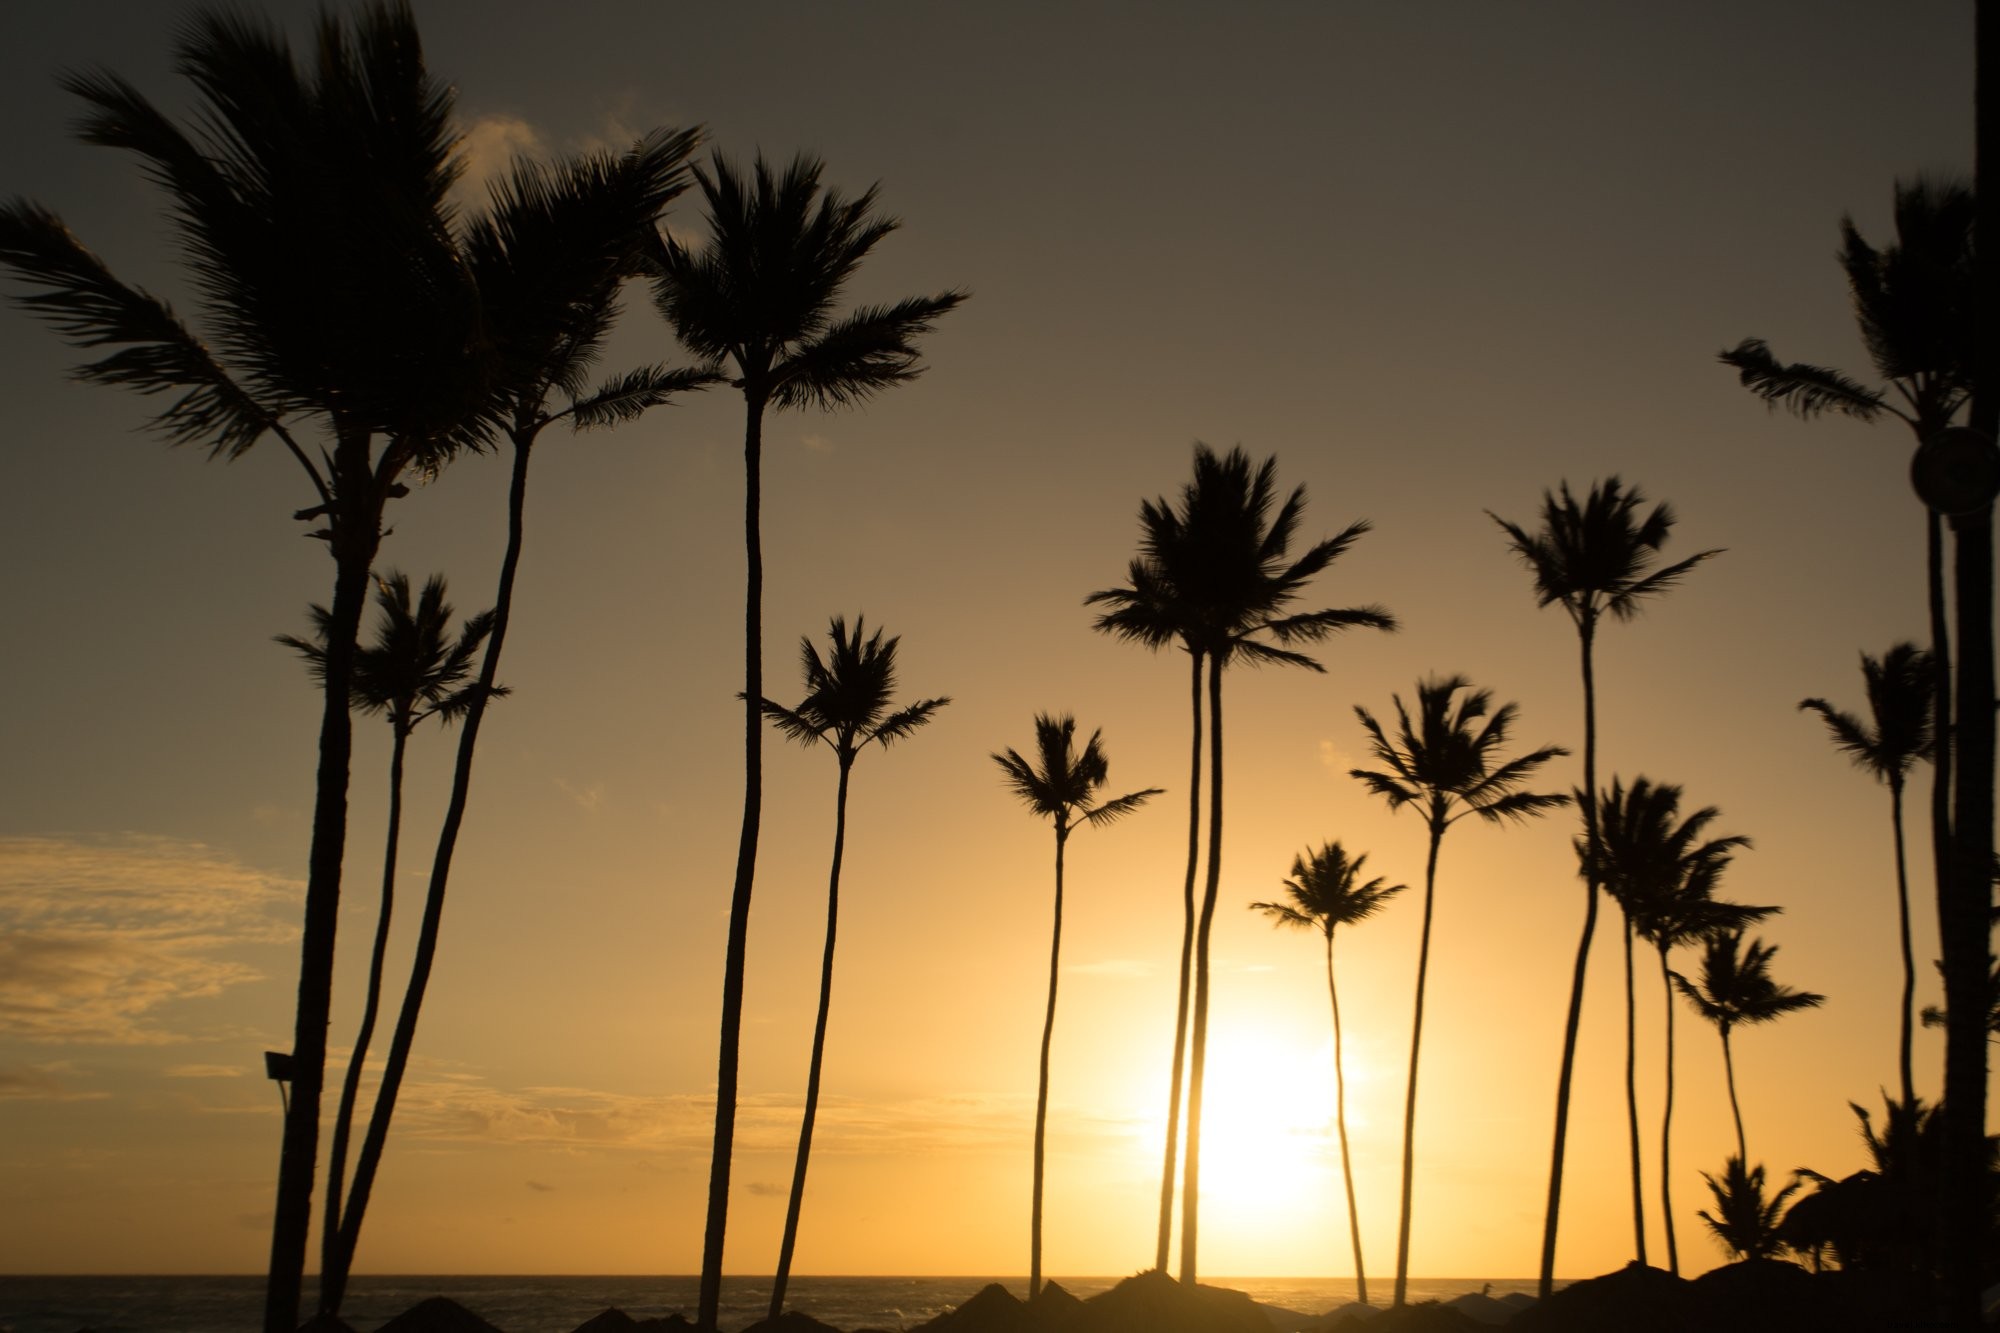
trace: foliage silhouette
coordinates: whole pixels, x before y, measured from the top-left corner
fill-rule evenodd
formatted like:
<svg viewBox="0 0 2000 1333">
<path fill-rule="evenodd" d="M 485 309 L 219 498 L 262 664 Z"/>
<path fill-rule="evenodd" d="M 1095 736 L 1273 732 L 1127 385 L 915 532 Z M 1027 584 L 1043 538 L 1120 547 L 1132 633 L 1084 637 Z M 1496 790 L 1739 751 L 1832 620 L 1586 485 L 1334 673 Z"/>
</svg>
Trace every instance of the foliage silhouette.
<svg viewBox="0 0 2000 1333">
<path fill-rule="evenodd" d="M 1746 1170 L 1740 1157 L 1729 1157 L 1720 1178 L 1702 1172 L 1716 1204 L 1715 1214 L 1703 1209 L 1696 1212 L 1723 1248 L 1743 1261 L 1773 1258 L 1786 1247 L 1780 1233 L 1780 1219 L 1785 1211 L 1785 1204 L 1803 1183 L 1796 1179 L 1768 1199 L 1765 1194 L 1765 1170 L 1761 1164 Z"/>
<path fill-rule="evenodd" d="M 1336 1124 L 1339 1138 L 1359 1303 L 1369 1304 L 1360 1230 L 1345 1116 L 1345 1078 L 1340 1010 L 1334 967 L 1334 937 L 1338 926 L 1358 923 L 1377 913 L 1394 896 L 1407 890 L 1405 885 L 1386 885 L 1382 878 L 1361 880 L 1366 854 L 1351 857 L 1336 840 L 1294 859 L 1290 879 L 1285 882 L 1289 902 L 1256 902 L 1250 906 L 1272 917 L 1275 925 L 1320 931 L 1324 938 L 1328 987 L 1332 1013 L 1336 1083 Z"/>
<path fill-rule="evenodd" d="M 913 734 L 950 702 L 949 697 L 927 698 L 891 712 L 899 637 L 884 638 L 881 629 L 864 639 L 864 618 L 858 615 L 850 634 L 843 617 L 834 616 L 829 627 L 830 648 L 824 659 L 808 637 L 801 640 L 801 667 L 807 694 L 797 706 L 789 708 L 764 699 L 761 709 L 783 736 L 807 747 L 824 743 L 834 754 L 838 770 L 835 825 L 819 996 L 802 1124 L 779 1259 L 773 1284 L 769 1318 L 776 1320 L 782 1313 L 793 1257 L 816 1116 L 832 984 L 850 773 L 857 756 L 872 742 L 886 747 Z"/>
<path fill-rule="evenodd" d="M 1799 992 L 1771 981 L 1768 965 L 1777 948 L 1753 939 L 1745 948 L 1741 928 L 1711 936 L 1705 943 L 1700 983 L 1692 984 L 1680 973 L 1671 974 L 1674 985 L 1703 1018 L 1715 1025 L 1721 1038 L 1728 1088 L 1739 1148 L 1738 1161 L 1747 1159 L 1740 1106 L 1736 1089 L 1730 1034 L 1735 1025 L 1766 1023 L 1790 1012 L 1820 1006 L 1825 996 L 1809 992 Z"/>
<path fill-rule="evenodd" d="M 1596 731 L 1594 645 L 1599 623 L 1606 616 L 1618 621 L 1634 619 L 1646 599 L 1673 588 L 1690 569 L 1720 551 L 1707 550 L 1663 568 L 1652 568 L 1676 521 L 1671 507 L 1662 502 L 1643 514 L 1644 496 L 1614 475 L 1594 484 L 1580 503 L 1564 480 L 1556 494 L 1544 491 L 1539 528 L 1533 532 L 1489 512 L 1533 578 L 1538 608 L 1561 603 L 1578 632 L 1584 704 L 1582 809 L 1586 850 L 1597 838 Z M 1559 1073 L 1549 1188 L 1538 1282 L 1538 1298 L 1546 1300 L 1552 1292 L 1574 1062 L 1589 955 L 1598 910 L 1598 885 L 1589 872 L 1590 856 L 1585 857 L 1586 910 L 1574 966 Z M 1624 941 L 1627 1007 L 1627 1099 L 1636 1254 L 1642 1264 L 1645 1257 L 1642 1181 L 1638 1137 L 1632 990 L 1631 929 L 1628 921 Z"/>
<path fill-rule="evenodd" d="M 1064 888 L 1064 850 L 1068 837 L 1079 822 L 1093 826 L 1108 824 L 1132 812 L 1163 789 L 1149 788 L 1099 803 L 1094 796 L 1108 779 L 1108 759 L 1101 744 L 1101 732 L 1094 731 L 1079 753 L 1074 744 L 1074 717 L 1036 714 L 1036 760 L 1031 762 L 1011 748 L 991 756 L 1001 769 L 1009 789 L 1037 815 L 1051 819 L 1055 835 L 1055 895 L 1048 1002 L 1041 1044 L 1033 1155 L 1030 1301 L 1041 1292 L 1042 1219 L 1045 1131 L 1048 1094 L 1049 1061 L 1057 997 Z"/>
<path fill-rule="evenodd" d="M 954 290 L 836 314 L 848 283 L 873 248 L 900 224 L 875 212 L 875 187 L 852 199 L 821 185 L 822 164 L 814 157 L 799 155 L 780 173 L 759 157 L 747 177 L 718 153 L 706 170 L 696 167 L 709 236 L 698 250 L 667 237 L 655 257 L 654 296 L 659 310 L 687 350 L 730 375 L 745 404 L 745 802 L 731 902 L 718 1059 L 718 1092 L 697 1323 L 712 1333 L 718 1316 L 736 1106 L 743 983 L 761 809 L 761 431 L 766 408 L 849 407 L 920 374 L 917 340 L 965 298 Z"/>
<path fill-rule="evenodd" d="M 1354 710 L 1369 738 L 1371 753 L 1384 770 L 1352 769 L 1349 773 L 1396 811 L 1410 806 L 1425 820 L 1429 836 L 1405 1114 L 1397 1261 L 1393 1307 L 1405 1305 L 1412 1202 L 1415 1117 L 1426 981 L 1437 864 L 1442 837 L 1450 826 L 1471 813 L 1491 823 L 1534 818 L 1571 801 L 1567 795 L 1529 792 L 1522 788 L 1547 761 L 1570 753 L 1563 746 L 1548 746 L 1503 762 L 1499 756 L 1519 710 L 1512 702 L 1493 710 L 1491 691 L 1474 689 L 1464 676 L 1423 679 L 1417 687 L 1415 722 L 1400 696 L 1392 696 L 1398 717 L 1393 739 L 1367 709 L 1357 705 Z"/>
</svg>

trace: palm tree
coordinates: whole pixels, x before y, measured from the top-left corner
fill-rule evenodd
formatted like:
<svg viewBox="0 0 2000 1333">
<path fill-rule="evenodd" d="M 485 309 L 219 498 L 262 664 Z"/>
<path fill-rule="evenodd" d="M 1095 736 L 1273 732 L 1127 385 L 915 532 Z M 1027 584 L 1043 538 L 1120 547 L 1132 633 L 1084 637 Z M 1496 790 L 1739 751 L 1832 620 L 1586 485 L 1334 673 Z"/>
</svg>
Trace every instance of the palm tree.
<svg viewBox="0 0 2000 1333">
<path fill-rule="evenodd" d="M 1142 505 L 1142 552 L 1131 568 L 1132 586 L 1093 593 L 1087 602 L 1111 605 L 1096 627 L 1156 648 L 1179 638 L 1194 660 L 1198 679 L 1202 661 L 1208 665 L 1210 830 L 1206 882 L 1199 919 L 1193 919 L 1193 987 L 1183 1199 L 1181 1282 L 1196 1283 L 1199 1216 L 1200 1136 L 1210 979 L 1209 944 L 1220 881 L 1222 830 L 1222 671 L 1233 660 L 1324 669 L 1290 645 L 1315 643 L 1350 626 L 1395 629 L 1394 618 L 1377 606 L 1284 614 L 1310 581 L 1370 528 L 1364 520 L 1315 545 L 1296 560 L 1286 559 L 1306 502 L 1303 486 L 1295 487 L 1276 514 L 1275 457 L 1254 470 L 1240 446 L 1221 457 L 1197 441 L 1193 479 L 1183 487 L 1178 507 L 1164 498 Z M 1171 1223 L 1171 1142 L 1162 1185 L 1162 1254 Z M 1187 969 L 1183 966 L 1175 1061 L 1181 1049 L 1178 1031 L 1187 1013 Z M 1190 866 L 1198 840 L 1196 798 L 1190 797 Z M 1197 691 L 1194 752 L 1199 755 L 1201 725 Z M 1190 954 L 1184 921 L 1183 957 Z M 1185 898 L 1192 917 L 1192 889 Z"/>
<path fill-rule="evenodd" d="M 698 1315 L 699 1326 L 713 1333 L 718 1315 L 737 1092 L 742 996 L 761 807 L 761 618 L 763 574 L 760 537 L 761 431 L 766 409 L 851 406 L 920 373 L 917 339 L 965 298 L 955 290 L 836 314 L 847 284 L 870 251 L 899 224 L 877 212 L 874 186 L 852 200 L 821 184 L 822 163 L 802 154 L 778 174 L 759 156 L 749 179 L 717 153 L 708 170 L 694 168 L 706 205 L 709 240 L 698 250 L 666 238 L 656 256 L 655 301 L 682 344 L 699 358 L 731 371 L 745 404 L 745 799 L 732 896 L 724 979 L 715 1125 Z"/>
<path fill-rule="evenodd" d="M 1744 1260 L 1770 1259 L 1786 1248 L 1779 1231 L 1787 1200 L 1805 1183 L 1798 1178 L 1769 1198 L 1765 1198 L 1765 1172 L 1762 1164 L 1746 1169 L 1741 1157 L 1729 1157 L 1721 1179 L 1702 1172 L 1718 1208 L 1715 1214 L 1699 1209 L 1698 1215 L 1724 1249 Z"/>
<path fill-rule="evenodd" d="M 469 795 L 477 738 L 505 643 L 525 536 L 526 491 L 533 449 L 544 429 L 561 421 L 580 431 L 626 422 L 683 391 L 703 387 L 719 377 L 711 370 L 644 366 L 615 375 L 592 388 L 588 379 L 617 311 L 622 282 L 638 274 L 657 243 L 656 219 L 688 183 L 687 159 L 700 139 L 699 131 L 655 131 L 623 153 L 598 152 L 570 158 L 552 167 L 521 160 L 494 190 L 491 209 L 466 230 L 468 260 L 489 318 L 496 359 L 502 367 L 501 423 L 512 450 L 506 550 L 501 561 L 493 624 L 479 672 L 481 688 L 466 711 L 408 983 L 342 1221 L 335 1264 L 322 1274 L 320 1304 L 324 1312 L 337 1315 L 407 1067 L 436 952 L 452 862 Z"/>
<path fill-rule="evenodd" d="M 292 1082 L 279 1167 L 265 1321 L 269 1333 L 295 1328 L 316 1163 L 351 747 L 349 688 L 357 634 L 388 501 L 403 494 L 405 473 L 434 474 L 461 448 L 478 446 L 495 422 L 479 297 L 448 225 L 447 192 L 455 175 L 452 90 L 429 77 L 410 6 L 390 0 L 367 7 L 351 24 L 323 16 L 314 60 L 303 70 L 275 28 L 234 11 L 199 11 L 180 28 L 175 56 L 199 97 L 191 129 L 173 122 L 127 81 L 105 71 L 68 75 L 62 83 L 87 106 L 79 134 L 86 142 L 133 151 L 170 198 L 168 213 L 192 280 L 202 337 L 161 299 L 121 281 L 46 208 L 21 200 L 0 207 L 0 261 L 33 290 L 19 300 L 77 346 L 117 349 L 77 370 L 78 377 L 168 397 L 153 424 L 174 444 L 206 443 L 212 456 L 236 459 L 267 434 L 277 437 L 305 473 L 315 501 L 297 517 L 316 520 L 334 565 L 293 1051 L 282 1061 Z M 317 461 L 300 444 L 304 419 L 327 441 Z"/>
<path fill-rule="evenodd" d="M 1561 746 L 1548 746 L 1506 761 L 1499 758 L 1518 711 L 1512 702 L 1493 710 L 1491 691 L 1473 688 L 1467 678 L 1455 675 L 1419 681 L 1415 722 L 1400 696 L 1393 696 L 1399 724 L 1393 740 L 1366 707 L 1354 709 L 1369 738 L 1371 752 L 1385 770 L 1354 769 L 1349 772 L 1395 811 L 1411 806 L 1425 819 L 1429 840 L 1404 1125 L 1398 1252 L 1393 1306 L 1406 1304 L 1418 1074 L 1437 859 L 1445 830 L 1470 813 L 1494 824 L 1510 819 L 1523 822 L 1569 802 L 1570 797 L 1521 789 L 1548 760 L 1570 753 Z"/>
<path fill-rule="evenodd" d="M 1715 1025 L 1720 1035 L 1725 1062 L 1726 1078 L 1738 1142 L 1738 1161 L 1748 1161 L 1734 1074 L 1730 1034 L 1736 1025 L 1764 1023 L 1796 1010 L 1818 1007 L 1825 997 L 1774 983 L 1769 976 L 1769 963 L 1777 948 L 1753 939 L 1745 949 L 1742 930 L 1736 929 L 1713 936 L 1706 941 L 1699 986 L 1678 973 L 1671 974 L 1674 985 L 1702 1017 Z"/>
<path fill-rule="evenodd" d="M 1906 642 L 1894 645 L 1880 661 L 1864 653 L 1861 659 L 1873 726 L 1817 697 L 1803 700 L 1798 707 L 1819 713 L 1838 748 L 1890 789 L 1901 950 L 1904 978 L 1900 1019 L 1899 1069 L 1903 1103 L 1913 1105 L 1912 1034 L 1916 973 L 1912 940 L 1902 812 L 1903 793 L 1908 770 L 1933 752 L 1932 707 L 1936 681 L 1930 654 Z"/>
<path fill-rule="evenodd" d="M 1033 1153 L 1030 1300 L 1040 1293 L 1045 1129 L 1051 1044 L 1057 999 L 1064 885 L 1064 847 L 1077 824 L 1104 825 L 1123 817 L 1164 789 L 1146 789 L 1098 803 L 1094 795 L 1108 779 L 1108 760 L 1100 743 L 1101 731 L 1095 731 L 1079 753 L 1074 746 L 1074 717 L 1039 714 L 1035 717 L 1037 763 L 1031 763 L 1013 749 L 991 755 L 1002 770 L 1009 788 L 1037 815 L 1052 819 L 1055 835 L 1055 902 L 1048 1001 L 1040 1051 L 1038 1090 Z"/>
<path fill-rule="evenodd" d="M 1633 619 L 1646 599 L 1672 588 L 1694 566 L 1720 552 L 1707 550 L 1660 569 L 1651 568 L 1675 524 L 1674 512 L 1664 502 L 1643 513 L 1644 496 L 1614 475 L 1594 484 L 1580 504 L 1563 481 L 1557 495 L 1544 491 L 1540 529 L 1534 532 L 1487 512 L 1509 537 L 1511 547 L 1533 576 L 1538 608 L 1560 603 L 1573 621 L 1579 637 L 1584 706 L 1583 781 L 1581 799 L 1586 849 L 1597 839 L 1594 642 L 1600 621 L 1607 615 L 1618 622 Z M 1574 966 L 1559 1073 L 1550 1180 L 1538 1288 L 1542 1300 L 1552 1292 L 1573 1070 L 1587 968 L 1598 908 L 1598 888 L 1585 857 L 1586 910 Z M 1630 922 L 1625 931 L 1627 1018 L 1627 1095 L 1636 1250 L 1643 1263 L 1645 1248 L 1637 1117 Z"/>
<path fill-rule="evenodd" d="M 1756 923 L 1780 909 L 1769 907 L 1748 907 L 1716 900 L 1712 895 L 1735 850 L 1750 846 L 1748 837 L 1702 838 L 1719 811 L 1707 806 L 1678 821 L 1681 788 L 1670 784 L 1655 784 L 1641 775 L 1627 790 L 1617 778 L 1599 799 L 1599 861 L 1595 873 L 1642 938 L 1656 947 L 1666 1001 L 1665 1090 L 1662 1122 L 1660 1191 L 1670 1272 L 1678 1274 L 1678 1251 L 1671 1191 L 1671 1135 L 1675 1082 L 1675 1055 L 1670 955 L 1674 948 Z"/>
<path fill-rule="evenodd" d="M 806 698 L 793 709 L 763 700 L 763 710 L 783 736 L 809 747 L 823 742 L 834 754 L 838 768 L 835 827 L 819 1000 L 801 1131 L 782 1244 L 770 1305 L 770 1319 L 781 1316 L 794 1249 L 816 1114 L 831 993 L 850 770 L 862 749 L 872 742 L 886 747 L 911 735 L 951 700 L 947 697 L 928 698 L 890 712 L 896 682 L 895 657 L 900 638 L 885 639 L 879 629 L 864 641 L 864 620 L 858 616 L 850 635 L 842 616 L 831 618 L 829 654 L 823 659 L 809 638 L 801 640 L 801 662 Z"/>
<path fill-rule="evenodd" d="M 428 578 L 414 610 L 407 575 L 395 572 L 378 582 L 376 601 L 380 613 L 373 644 L 356 647 L 350 686 L 352 706 L 363 713 L 385 715 L 392 731 L 388 814 L 380 905 L 371 953 L 362 1020 L 343 1082 L 327 1167 L 325 1218 L 322 1234 L 322 1275 L 339 1269 L 339 1230 L 352 1121 L 362 1073 L 378 1014 L 393 907 L 400 836 L 405 758 L 408 739 L 420 723 L 434 715 L 447 724 L 465 714 L 480 689 L 467 681 L 474 655 L 492 629 L 491 610 L 466 619 L 455 641 L 447 634 L 452 615 L 442 575 Z M 327 610 L 317 604 L 310 609 L 318 634 L 314 641 L 281 634 L 276 640 L 300 652 L 316 680 L 325 675 Z"/>
<path fill-rule="evenodd" d="M 1369 1305 L 1357 1207 L 1345 1118 L 1344 1069 L 1342 1062 L 1342 1031 L 1333 953 L 1335 932 L 1340 925 L 1357 923 L 1375 914 L 1407 885 L 1388 885 L 1380 878 L 1361 881 L 1366 855 L 1350 856 L 1337 840 L 1294 859 L 1290 879 L 1285 882 L 1290 902 L 1258 902 L 1250 905 L 1272 917 L 1275 925 L 1317 930 L 1324 936 L 1328 986 L 1332 1012 L 1336 1082 L 1336 1123 L 1339 1136 L 1359 1301 Z"/>
</svg>

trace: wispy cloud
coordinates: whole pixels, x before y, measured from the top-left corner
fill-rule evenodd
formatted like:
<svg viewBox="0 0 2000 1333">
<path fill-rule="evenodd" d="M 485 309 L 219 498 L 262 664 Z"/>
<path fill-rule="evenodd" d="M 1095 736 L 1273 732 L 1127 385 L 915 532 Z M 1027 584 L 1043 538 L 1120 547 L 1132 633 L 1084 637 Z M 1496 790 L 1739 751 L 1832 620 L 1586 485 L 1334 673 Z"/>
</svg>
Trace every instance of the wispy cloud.
<svg viewBox="0 0 2000 1333">
<path fill-rule="evenodd" d="M 504 178 L 516 157 L 542 158 L 547 156 L 542 137 L 535 127 L 521 117 L 505 114 L 486 114 L 473 120 L 462 129 L 461 146 L 465 169 L 454 189 L 459 206 L 483 210 L 487 202 L 489 185 Z"/>
<path fill-rule="evenodd" d="M 1156 970 L 1153 965 L 1143 960 L 1123 958 L 1112 958 L 1067 965 L 1064 970 L 1074 975 L 1124 980 L 1144 979 L 1152 976 Z"/>
<path fill-rule="evenodd" d="M 186 1064 L 167 1067 L 162 1071 L 165 1077 L 180 1079 L 205 1079 L 241 1077 L 246 1071 L 240 1067 L 209 1064 Z"/>
<path fill-rule="evenodd" d="M 102 1099 L 108 1096 L 104 1091 L 76 1091 L 67 1084 L 64 1077 L 75 1072 L 75 1065 L 68 1060 L 30 1065 L 0 1065 L 0 1100 L 69 1101 Z"/>
<path fill-rule="evenodd" d="M 257 871 L 197 842 L 129 835 L 115 838 L 0 837 L 0 1034 L 41 1042 L 162 1044 L 186 1039 L 158 1022 L 155 1011 L 171 1001 L 210 996 L 261 976 L 256 968 L 226 953 L 237 945 L 281 943 L 296 936 L 295 907 L 301 888 L 295 881 Z"/>
<path fill-rule="evenodd" d="M 830 454 L 835 452 L 836 445 L 831 439 L 824 435 L 816 433 L 809 433 L 800 437 L 800 442 L 807 451 L 823 454 Z"/>
</svg>

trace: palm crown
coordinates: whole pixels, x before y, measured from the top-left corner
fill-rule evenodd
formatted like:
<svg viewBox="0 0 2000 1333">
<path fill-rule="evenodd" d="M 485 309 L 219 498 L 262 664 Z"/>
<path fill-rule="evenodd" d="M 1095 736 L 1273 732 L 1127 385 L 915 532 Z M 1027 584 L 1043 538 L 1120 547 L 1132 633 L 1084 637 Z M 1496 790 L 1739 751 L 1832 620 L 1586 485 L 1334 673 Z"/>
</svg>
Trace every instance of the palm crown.
<svg viewBox="0 0 2000 1333">
<path fill-rule="evenodd" d="M 1647 941 L 1664 950 L 1752 924 L 1775 912 L 1776 908 L 1742 906 L 1713 899 L 1713 891 L 1736 850 L 1751 846 L 1749 838 L 1737 835 L 1708 839 L 1702 837 L 1720 811 L 1706 806 L 1677 821 L 1682 790 L 1674 784 L 1656 784 L 1641 775 L 1627 789 L 1617 778 L 1599 799 L 1599 880 L 1630 916 L 1635 930 Z"/>
<path fill-rule="evenodd" d="M 1369 735 L 1371 751 L 1388 771 L 1355 769 L 1349 772 L 1395 809 L 1418 805 L 1434 828 L 1441 829 L 1470 813 L 1495 823 L 1508 818 L 1523 820 L 1568 803 L 1569 796 L 1523 791 L 1522 786 L 1549 760 L 1570 753 L 1561 746 L 1551 746 L 1496 764 L 1518 710 L 1511 702 L 1493 712 L 1491 691 L 1472 688 L 1467 678 L 1457 675 L 1420 681 L 1414 721 L 1399 694 L 1393 697 L 1399 721 L 1393 741 L 1367 708 L 1357 705 L 1354 712 Z"/>
<path fill-rule="evenodd" d="M 1879 660 L 1863 653 L 1861 660 L 1873 726 L 1817 697 L 1802 700 L 1798 708 L 1819 713 L 1840 750 L 1886 785 L 1898 786 L 1913 763 L 1930 756 L 1933 743 L 1933 708 L 1935 673 L 1931 654 L 1907 642 L 1896 644 Z"/>
<path fill-rule="evenodd" d="M 858 616 L 851 633 L 842 617 L 834 616 L 829 629 L 830 650 L 824 659 L 809 638 L 801 638 L 801 666 L 808 694 L 794 709 L 764 699 L 763 710 L 783 736 L 808 746 L 822 741 L 833 749 L 843 767 L 850 765 L 861 748 L 873 741 L 885 747 L 912 734 L 950 701 L 949 697 L 929 698 L 890 713 L 896 682 L 895 657 L 900 637 L 884 638 L 881 629 L 864 639 L 864 618 Z"/>
<path fill-rule="evenodd" d="M 1074 744 L 1075 723 L 1072 716 L 1035 715 L 1037 761 L 1033 764 L 1011 748 L 991 756 L 1002 770 L 1009 789 L 1037 815 L 1053 819 L 1059 839 L 1066 836 L 1076 819 L 1092 824 L 1108 824 L 1132 812 L 1162 789 L 1145 789 L 1097 805 L 1093 797 L 1108 779 L 1108 760 L 1101 743 L 1101 731 L 1094 731 L 1079 753 Z"/>
<path fill-rule="evenodd" d="M 1340 842 L 1334 841 L 1294 858 L 1290 878 L 1284 882 L 1290 902 L 1257 902 L 1250 905 L 1272 917 L 1275 925 L 1318 930 L 1330 939 L 1338 926 L 1356 923 L 1376 914 L 1389 900 L 1406 889 L 1407 885 L 1387 885 L 1381 877 L 1361 880 L 1366 854 L 1350 857 Z"/>
<path fill-rule="evenodd" d="M 1717 934 L 1706 942 L 1698 986 L 1676 972 L 1672 979 L 1679 992 L 1726 1037 L 1735 1025 L 1768 1022 L 1790 1012 L 1820 1006 L 1825 997 L 1774 983 L 1769 974 L 1769 963 L 1778 948 L 1753 939 L 1745 948 L 1742 929 Z"/>
</svg>

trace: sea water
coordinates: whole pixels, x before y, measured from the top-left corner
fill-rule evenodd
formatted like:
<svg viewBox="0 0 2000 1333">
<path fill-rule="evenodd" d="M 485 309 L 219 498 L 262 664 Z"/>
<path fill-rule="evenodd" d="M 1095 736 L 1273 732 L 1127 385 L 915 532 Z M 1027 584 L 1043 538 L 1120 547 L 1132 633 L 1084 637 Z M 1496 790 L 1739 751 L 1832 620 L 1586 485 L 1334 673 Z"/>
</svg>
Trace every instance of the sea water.
<svg viewBox="0 0 2000 1333">
<path fill-rule="evenodd" d="M 262 1277 L 0 1276 L 0 1333 L 256 1333 L 262 1327 Z M 506 1333 L 569 1333 L 601 1310 L 616 1306 L 637 1318 L 696 1313 L 697 1277 L 633 1277 L 355 1276 L 350 1283 L 341 1318 L 361 1333 L 368 1333 L 425 1298 L 443 1295 L 467 1307 Z M 910 1330 L 964 1301 L 990 1282 L 999 1281 L 1017 1296 L 1026 1297 L 1026 1279 L 979 1277 L 793 1277 L 786 1305 L 842 1329 Z M 1204 1283 L 1241 1290 L 1262 1304 L 1315 1316 L 1357 1298 L 1353 1279 L 1214 1277 Z M 724 1282 L 719 1323 L 724 1330 L 742 1330 L 768 1313 L 770 1278 L 734 1277 Z M 1533 1279 L 1411 1279 L 1407 1300 L 1447 1300 L 1486 1288 L 1493 1297 L 1536 1290 Z M 1121 1277 L 1053 1278 L 1080 1299 L 1109 1290 Z M 1375 1278 L 1369 1292 L 1377 1306 L 1388 1303 L 1391 1280 Z M 314 1283 L 308 1277 L 303 1311 L 313 1309 Z"/>
</svg>

